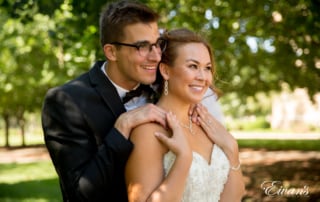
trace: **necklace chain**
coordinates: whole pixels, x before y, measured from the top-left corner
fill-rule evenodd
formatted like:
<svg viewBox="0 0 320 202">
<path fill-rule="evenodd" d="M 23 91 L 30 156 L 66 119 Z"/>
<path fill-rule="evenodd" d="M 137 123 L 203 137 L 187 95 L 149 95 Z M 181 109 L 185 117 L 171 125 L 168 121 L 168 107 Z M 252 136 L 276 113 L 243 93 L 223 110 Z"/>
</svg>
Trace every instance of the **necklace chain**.
<svg viewBox="0 0 320 202">
<path fill-rule="evenodd" d="M 192 124 L 191 116 L 189 116 L 189 125 L 181 123 L 180 121 L 180 124 L 181 126 L 189 130 L 192 135 L 196 134 L 195 133 L 193 129 Z"/>
</svg>

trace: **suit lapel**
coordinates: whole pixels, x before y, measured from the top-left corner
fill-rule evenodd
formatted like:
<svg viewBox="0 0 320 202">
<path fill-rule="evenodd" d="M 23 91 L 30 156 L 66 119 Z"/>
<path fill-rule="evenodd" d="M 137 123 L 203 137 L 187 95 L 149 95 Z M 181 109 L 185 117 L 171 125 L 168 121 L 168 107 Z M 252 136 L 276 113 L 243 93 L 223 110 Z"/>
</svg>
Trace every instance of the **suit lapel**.
<svg viewBox="0 0 320 202">
<path fill-rule="evenodd" d="M 115 117 L 117 117 L 121 114 L 126 111 L 116 90 L 116 89 L 104 74 L 101 69 L 102 64 L 103 65 L 104 61 L 100 61 L 95 63 L 93 67 L 89 72 L 89 77 L 92 84 L 113 113 Z"/>
</svg>

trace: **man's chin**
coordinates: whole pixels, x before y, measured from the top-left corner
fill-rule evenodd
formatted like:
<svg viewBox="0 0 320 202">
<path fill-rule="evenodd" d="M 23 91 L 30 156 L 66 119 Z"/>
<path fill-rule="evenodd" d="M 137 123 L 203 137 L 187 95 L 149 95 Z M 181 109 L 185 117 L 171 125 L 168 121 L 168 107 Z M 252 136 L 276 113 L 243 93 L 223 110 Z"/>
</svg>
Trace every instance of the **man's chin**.
<svg viewBox="0 0 320 202">
<path fill-rule="evenodd" d="M 154 83 L 155 81 L 155 79 L 147 79 L 146 81 L 146 79 L 140 82 L 140 83 L 145 85 L 149 85 Z"/>
</svg>

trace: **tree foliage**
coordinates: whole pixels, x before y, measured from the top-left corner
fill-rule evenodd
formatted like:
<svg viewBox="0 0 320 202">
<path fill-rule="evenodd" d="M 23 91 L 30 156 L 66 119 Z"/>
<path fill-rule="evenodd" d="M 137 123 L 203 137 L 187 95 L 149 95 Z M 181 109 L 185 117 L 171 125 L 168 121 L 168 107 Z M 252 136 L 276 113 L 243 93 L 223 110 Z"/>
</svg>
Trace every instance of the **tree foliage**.
<svg viewBox="0 0 320 202">
<path fill-rule="evenodd" d="M 229 97 L 228 102 L 235 98 L 245 100 L 262 92 L 267 93 L 280 90 L 284 84 L 292 88 L 299 87 L 307 88 L 311 95 L 320 91 L 320 0 L 290 0 L 286 1 L 268 0 L 255 1 L 251 0 L 214 0 L 210 1 L 188 0 L 140 0 L 161 14 L 160 27 L 167 29 L 186 27 L 205 35 L 214 48 L 215 57 L 218 73 L 217 84 Z M 55 0 L 47 1 L 25 0 L 0 0 L 0 24 L 2 28 L 0 32 L 0 111 L 3 117 L 12 116 L 28 111 L 40 110 L 44 94 L 48 88 L 62 83 L 86 71 L 94 60 L 104 59 L 99 43 L 98 26 L 99 13 L 107 1 L 97 1 Z M 244 102 L 237 102 L 239 106 Z"/>
<path fill-rule="evenodd" d="M 220 0 L 199 2 L 195 0 L 185 1 L 180 0 L 176 1 L 164 2 L 167 7 L 159 7 L 165 17 L 163 21 L 166 26 L 170 28 L 179 27 L 187 27 L 205 34 L 214 48 L 220 80 L 224 82 L 217 82 L 225 92 L 236 92 L 240 97 L 244 97 L 254 95 L 258 92 L 268 92 L 274 90 L 280 90 L 283 83 L 288 83 L 292 88 L 299 87 L 306 87 L 311 94 L 320 91 L 320 41 L 319 37 L 320 25 L 320 2 L 315 0 L 311 1 L 256 1 L 250 0 L 238 1 L 234 0 L 224 1 Z"/>
</svg>

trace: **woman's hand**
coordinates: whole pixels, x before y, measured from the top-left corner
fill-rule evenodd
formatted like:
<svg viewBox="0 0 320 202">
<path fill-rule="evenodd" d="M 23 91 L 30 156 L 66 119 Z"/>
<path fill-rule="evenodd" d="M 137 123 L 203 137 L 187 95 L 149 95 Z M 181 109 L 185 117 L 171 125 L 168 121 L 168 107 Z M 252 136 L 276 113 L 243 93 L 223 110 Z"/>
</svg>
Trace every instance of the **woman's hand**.
<svg viewBox="0 0 320 202">
<path fill-rule="evenodd" d="M 223 202 L 236 201 L 240 201 L 245 193 L 245 186 L 242 174 L 240 167 L 239 154 L 238 145 L 236 139 L 228 132 L 226 128 L 213 117 L 207 110 L 204 106 L 198 104 L 196 109 L 198 113 L 198 120 L 201 126 L 209 138 L 221 148 L 224 152 L 229 160 L 230 164 L 230 170 L 226 184 L 223 193 L 221 194 L 220 201 Z"/>
<path fill-rule="evenodd" d="M 198 120 L 197 104 L 191 104 L 189 109 L 188 113 L 191 118 L 192 122 L 198 125 L 200 125 L 200 124 Z"/>
<path fill-rule="evenodd" d="M 162 133 L 156 132 L 155 134 L 158 139 L 170 150 L 177 156 L 181 155 L 192 156 L 192 152 L 185 134 L 184 133 L 175 115 L 171 112 L 170 112 L 166 114 L 167 125 L 171 130 L 172 134 L 171 138 L 166 135 Z"/>
<path fill-rule="evenodd" d="M 220 122 L 215 119 L 207 110 L 203 105 L 199 104 L 197 104 L 196 110 L 198 114 L 197 120 L 211 141 L 218 145 L 226 154 L 232 166 L 233 165 L 238 165 L 239 163 L 239 154 L 237 141 L 235 139 Z"/>
</svg>

